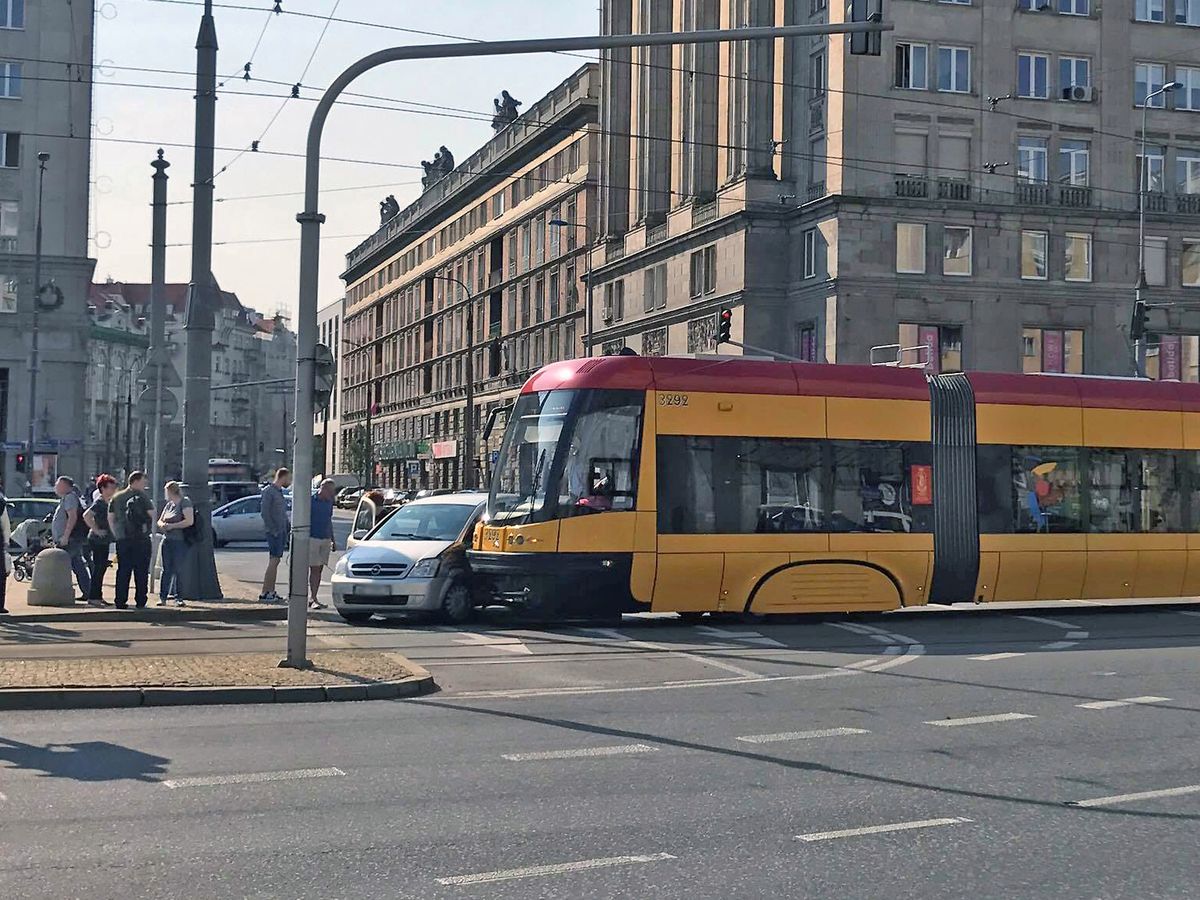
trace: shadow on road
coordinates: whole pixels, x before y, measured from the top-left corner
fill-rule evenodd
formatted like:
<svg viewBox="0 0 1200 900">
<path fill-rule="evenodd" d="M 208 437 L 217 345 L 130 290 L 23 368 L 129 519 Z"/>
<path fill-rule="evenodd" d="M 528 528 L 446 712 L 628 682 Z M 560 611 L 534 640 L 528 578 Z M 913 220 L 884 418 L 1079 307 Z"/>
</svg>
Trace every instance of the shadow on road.
<svg viewBox="0 0 1200 900">
<path fill-rule="evenodd" d="M 0 768 L 34 771 L 41 777 L 61 778 L 86 782 L 97 782 L 129 780 L 151 783 L 159 781 L 166 771 L 167 759 L 104 741 L 94 741 L 38 746 L 0 737 Z"/>
</svg>

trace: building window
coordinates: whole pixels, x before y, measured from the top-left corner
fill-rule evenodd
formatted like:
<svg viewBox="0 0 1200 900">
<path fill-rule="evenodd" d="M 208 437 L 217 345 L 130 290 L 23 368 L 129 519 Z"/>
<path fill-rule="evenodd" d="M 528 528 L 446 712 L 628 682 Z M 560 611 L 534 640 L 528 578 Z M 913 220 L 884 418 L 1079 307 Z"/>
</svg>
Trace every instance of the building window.
<svg viewBox="0 0 1200 900">
<path fill-rule="evenodd" d="M 1175 20 L 1176 24 L 1192 26 L 1200 26 L 1200 0 L 1175 0 Z"/>
<path fill-rule="evenodd" d="M 1025 327 L 1022 336 L 1022 366 L 1025 373 L 1083 374 L 1083 332 L 1079 330 L 1048 329 Z"/>
<path fill-rule="evenodd" d="M 560 298 L 560 285 L 559 272 L 556 270 L 550 274 L 548 282 L 549 308 L 549 317 L 553 319 L 558 317 L 561 309 Z"/>
<path fill-rule="evenodd" d="M 19 283 L 18 278 L 0 273 L 0 313 L 17 313 L 17 308 Z M 0 414 L 4 408 L 0 406 Z"/>
<path fill-rule="evenodd" d="M 1187 195 L 1200 194 L 1200 151 L 1180 151 L 1177 155 L 1177 193 Z"/>
<path fill-rule="evenodd" d="M 1058 12 L 1062 14 L 1073 15 L 1086 16 L 1090 14 L 1090 0 L 1058 0 Z"/>
<path fill-rule="evenodd" d="M 716 248 L 714 244 L 692 253 L 690 259 L 690 296 L 694 298 L 714 293 L 716 289 Z"/>
<path fill-rule="evenodd" d="M 1145 240 L 1143 256 L 1147 284 L 1153 286 L 1165 286 L 1167 282 L 1167 237 L 1151 237 L 1147 236 Z"/>
<path fill-rule="evenodd" d="M 531 223 L 527 221 L 521 227 L 520 233 L 521 249 L 521 271 L 527 271 L 531 268 L 532 256 L 532 227 Z"/>
<path fill-rule="evenodd" d="M 1153 63 L 1138 63 L 1135 67 L 1135 85 L 1134 94 L 1135 106 L 1140 107 L 1146 105 L 1147 97 L 1161 90 L 1165 82 L 1166 76 L 1166 69 L 1165 65 Z M 1149 103 L 1150 108 L 1164 108 L 1166 104 L 1165 93 L 1158 93 Z"/>
<path fill-rule="evenodd" d="M 1090 178 L 1090 143 L 1085 141 L 1065 140 L 1059 143 L 1059 161 L 1060 165 L 1059 182 L 1066 185 L 1077 186 L 1088 186 Z"/>
<path fill-rule="evenodd" d="M 813 228 L 803 231 L 803 278 L 811 278 L 817 276 L 817 229 Z"/>
<path fill-rule="evenodd" d="M 0 28 L 11 29 L 24 29 L 24 12 L 25 0 L 0 0 Z"/>
<path fill-rule="evenodd" d="M 1067 232 L 1065 236 L 1065 280 L 1069 281 L 1088 282 L 1092 280 L 1092 234 Z"/>
<path fill-rule="evenodd" d="M 896 226 L 896 272 L 903 274 L 924 274 L 926 270 L 926 228 L 924 224 L 899 222 Z"/>
<path fill-rule="evenodd" d="M 1041 138 L 1022 137 L 1018 138 L 1018 155 L 1017 174 L 1018 180 L 1026 183 L 1043 184 L 1048 181 L 1048 154 L 1047 141 Z"/>
<path fill-rule="evenodd" d="M 959 92 L 966 93 L 970 91 L 970 78 L 971 54 L 968 48 L 943 46 L 938 48 L 938 90 L 945 92 Z"/>
<path fill-rule="evenodd" d="M 1060 95 L 1063 99 L 1072 99 L 1072 88 L 1077 87 L 1087 88 L 1091 86 L 1090 67 L 1090 59 L 1081 57 L 1065 57 L 1059 57 Z"/>
<path fill-rule="evenodd" d="M 928 89 L 928 45 L 921 43 L 897 42 L 895 49 L 895 87 L 918 90 Z"/>
<path fill-rule="evenodd" d="M 605 285 L 603 316 L 605 322 L 612 322 L 621 321 L 624 316 L 624 282 L 620 278 Z"/>
<path fill-rule="evenodd" d="M 535 220 L 533 225 L 534 231 L 535 261 L 539 265 L 545 262 L 546 236 L 546 219 L 545 214 L 540 214 Z"/>
<path fill-rule="evenodd" d="M 20 163 L 20 134 L 16 132 L 0 132 L 0 167 L 7 168 L 18 168 Z"/>
<path fill-rule="evenodd" d="M 1140 183 L 1143 190 L 1152 193 L 1159 193 L 1164 192 L 1165 148 L 1161 146 L 1147 146 L 1144 160 L 1140 151 L 1136 155 L 1135 185 Z"/>
<path fill-rule="evenodd" d="M 1136 21 L 1161 23 L 1165 21 L 1165 0 L 1134 0 L 1134 17 Z"/>
<path fill-rule="evenodd" d="M 644 311 L 649 312 L 667 307 L 667 288 L 666 267 L 665 263 L 648 268 L 644 272 Z"/>
<path fill-rule="evenodd" d="M 1048 233 L 1043 231 L 1021 231 L 1021 279 L 1043 280 L 1047 279 L 1047 259 Z"/>
<path fill-rule="evenodd" d="M 824 53 L 815 53 L 810 60 L 810 86 L 813 96 L 820 96 L 824 94 L 825 90 L 826 65 Z"/>
<path fill-rule="evenodd" d="M 1176 109 L 1195 111 L 1200 111 L 1200 68 L 1179 66 L 1176 70 L 1176 80 L 1182 84 L 1182 88 L 1174 92 Z"/>
<path fill-rule="evenodd" d="M 1049 68 L 1050 60 L 1049 55 L 1023 52 L 1018 54 L 1018 96 L 1025 98 L 1040 99 L 1047 99 L 1049 95 Z"/>
<path fill-rule="evenodd" d="M 531 300 L 531 284 L 527 281 L 520 286 L 520 313 L 519 322 L 520 328 L 525 328 L 530 324 Z"/>
<path fill-rule="evenodd" d="M 545 280 L 540 277 L 536 279 L 534 287 L 534 306 L 535 322 L 543 322 L 545 318 Z"/>
<path fill-rule="evenodd" d="M 900 366 L 922 368 L 931 373 L 962 371 L 962 326 L 957 326 L 901 323 L 899 327 Z"/>
<path fill-rule="evenodd" d="M 816 328 L 811 322 L 799 326 L 797 352 L 798 358 L 803 362 L 817 362 L 817 337 Z"/>
<path fill-rule="evenodd" d="M 1200 239 L 1192 238 L 1183 240 L 1181 256 L 1181 281 L 1183 286 L 1200 287 Z"/>
<path fill-rule="evenodd" d="M 943 274 L 957 276 L 971 276 L 972 264 L 972 231 L 971 227 L 945 226 L 944 231 L 944 247 Z"/>
<path fill-rule="evenodd" d="M 492 218 L 495 219 L 502 215 L 505 210 L 505 196 L 503 190 L 492 196 Z"/>
<path fill-rule="evenodd" d="M 17 99 L 21 97 L 21 75 L 22 67 L 20 63 L 0 61 L 0 98 L 6 98 Z"/>
<path fill-rule="evenodd" d="M 1152 334 L 1147 336 L 1146 375 L 1149 379 L 1179 381 L 1193 383 L 1200 381 L 1200 336 L 1192 334 Z"/>
</svg>

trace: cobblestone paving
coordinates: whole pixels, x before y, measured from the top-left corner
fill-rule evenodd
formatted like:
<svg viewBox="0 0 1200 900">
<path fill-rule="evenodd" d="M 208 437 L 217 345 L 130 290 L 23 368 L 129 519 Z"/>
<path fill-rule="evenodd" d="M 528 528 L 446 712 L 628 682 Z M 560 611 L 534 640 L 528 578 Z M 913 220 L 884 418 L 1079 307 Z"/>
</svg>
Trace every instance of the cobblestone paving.
<svg viewBox="0 0 1200 900">
<path fill-rule="evenodd" d="M 280 655 L 276 653 L 253 653 L 31 660 L 0 660 L 0 688 L 244 686 L 272 686 L 362 684 L 403 679 L 414 674 L 411 665 L 401 655 L 388 652 L 329 651 L 310 654 L 314 668 L 307 670 L 279 668 Z"/>
</svg>

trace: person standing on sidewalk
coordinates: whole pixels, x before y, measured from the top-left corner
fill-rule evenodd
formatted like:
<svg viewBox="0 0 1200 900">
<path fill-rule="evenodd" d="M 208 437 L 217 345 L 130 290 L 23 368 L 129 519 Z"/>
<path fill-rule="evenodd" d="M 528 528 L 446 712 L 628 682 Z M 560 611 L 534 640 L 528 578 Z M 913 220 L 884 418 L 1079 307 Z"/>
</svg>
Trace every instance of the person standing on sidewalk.
<svg viewBox="0 0 1200 900">
<path fill-rule="evenodd" d="M 259 598 L 260 602 L 274 603 L 283 601 L 276 591 L 277 571 L 281 560 L 287 550 L 290 526 L 285 496 L 283 492 L 291 485 L 291 472 L 286 468 L 281 467 L 276 471 L 273 482 L 264 488 L 261 495 L 261 512 L 268 545 L 268 561 Z"/>
<path fill-rule="evenodd" d="M 91 580 L 85 555 L 88 530 L 83 519 L 84 505 L 80 493 L 73 480 L 67 476 L 60 476 L 55 481 L 54 490 L 60 501 L 52 517 L 51 532 L 54 545 L 67 551 L 81 594 L 80 599 L 87 601 L 91 596 Z"/>
<path fill-rule="evenodd" d="M 109 505 L 109 518 L 110 528 L 116 540 L 117 562 L 115 605 L 122 609 L 127 607 L 131 576 L 135 584 L 135 603 L 138 608 L 144 608 L 147 602 L 149 569 L 151 558 L 151 532 L 154 504 L 146 494 L 147 477 L 143 471 L 133 471 L 128 478 L 127 487 L 114 495 Z"/>
<path fill-rule="evenodd" d="M 327 606 L 317 598 L 323 570 L 328 564 L 331 551 L 337 550 L 332 525 L 336 483 L 331 479 L 325 479 L 312 497 L 310 527 L 309 565 L 310 570 L 309 583 L 310 596 L 309 607 L 313 609 L 323 609 Z"/>
<path fill-rule="evenodd" d="M 183 495 L 180 483 L 172 480 L 166 483 L 164 491 L 165 504 L 158 520 L 158 529 L 164 535 L 160 551 L 162 555 L 162 569 L 159 606 L 166 606 L 173 595 L 176 606 L 183 607 L 185 603 L 179 593 L 178 574 L 184 563 L 190 548 L 185 536 L 194 523 L 194 508 L 191 500 Z"/>
<path fill-rule="evenodd" d="M 4 493 L 2 480 L 0 482 L 0 615 L 9 614 L 6 605 L 6 588 L 7 580 L 12 568 L 12 561 L 8 551 L 8 546 L 11 539 L 11 524 L 7 506 L 7 499 Z"/>
<path fill-rule="evenodd" d="M 103 600 L 103 580 L 110 563 L 110 548 L 114 540 L 108 519 L 109 503 L 116 492 L 117 482 L 111 475 L 103 474 L 96 478 L 98 496 L 83 514 L 84 520 L 89 529 L 88 541 L 91 549 L 91 592 L 88 598 L 90 605 L 106 605 Z"/>
</svg>

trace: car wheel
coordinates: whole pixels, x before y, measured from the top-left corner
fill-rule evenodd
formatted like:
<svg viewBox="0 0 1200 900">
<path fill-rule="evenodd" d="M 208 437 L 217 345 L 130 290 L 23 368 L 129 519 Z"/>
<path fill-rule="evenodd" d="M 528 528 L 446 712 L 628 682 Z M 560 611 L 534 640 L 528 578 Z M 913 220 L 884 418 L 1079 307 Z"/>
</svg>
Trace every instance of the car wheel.
<svg viewBox="0 0 1200 900">
<path fill-rule="evenodd" d="M 364 612 L 340 612 L 339 614 L 346 623 L 353 624 L 365 624 L 372 618 L 372 614 Z"/>
<path fill-rule="evenodd" d="M 459 624 L 466 622 L 474 615 L 474 601 L 470 589 L 463 581 L 455 581 L 447 590 L 444 596 L 441 608 L 443 618 L 452 623 Z"/>
</svg>

